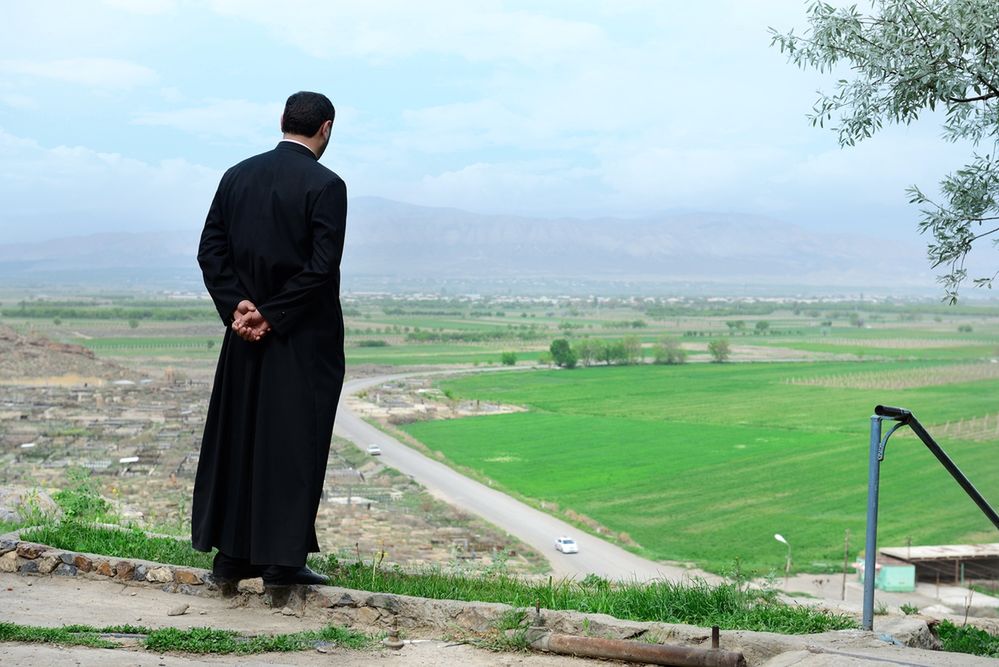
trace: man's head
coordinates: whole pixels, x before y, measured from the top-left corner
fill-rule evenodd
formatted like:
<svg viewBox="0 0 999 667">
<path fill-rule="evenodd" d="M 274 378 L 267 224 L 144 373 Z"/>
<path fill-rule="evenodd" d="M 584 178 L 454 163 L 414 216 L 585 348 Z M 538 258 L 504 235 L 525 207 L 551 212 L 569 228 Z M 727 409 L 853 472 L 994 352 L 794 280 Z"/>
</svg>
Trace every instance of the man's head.
<svg viewBox="0 0 999 667">
<path fill-rule="evenodd" d="M 326 96 L 315 92 L 300 91 L 291 95 L 287 100 L 281 120 L 281 130 L 286 135 L 292 135 L 310 139 L 317 144 L 313 147 L 317 156 L 321 156 L 329 142 L 332 125 L 335 115 L 334 106 Z"/>
</svg>

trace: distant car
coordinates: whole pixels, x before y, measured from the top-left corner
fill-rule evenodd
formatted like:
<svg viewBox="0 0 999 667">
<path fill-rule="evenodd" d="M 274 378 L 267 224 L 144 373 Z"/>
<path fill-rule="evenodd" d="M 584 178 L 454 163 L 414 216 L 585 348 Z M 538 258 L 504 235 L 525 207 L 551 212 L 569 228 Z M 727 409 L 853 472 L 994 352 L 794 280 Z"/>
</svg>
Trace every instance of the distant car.
<svg viewBox="0 0 999 667">
<path fill-rule="evenodd" d="M 565 554 L 578 553 L 579 549 L 578 544 L 571 538 L 562 536 L 564 537 L 558 537 L 555 542 L 555 549 Z"/>
<path fill-rule="evenodd" d="M 375 444 L 369 444 L 367 447 L 367 454 L 374 456 L 378 456 L 382 454 L 382 451 L 379 445 Z"/>
</svg>

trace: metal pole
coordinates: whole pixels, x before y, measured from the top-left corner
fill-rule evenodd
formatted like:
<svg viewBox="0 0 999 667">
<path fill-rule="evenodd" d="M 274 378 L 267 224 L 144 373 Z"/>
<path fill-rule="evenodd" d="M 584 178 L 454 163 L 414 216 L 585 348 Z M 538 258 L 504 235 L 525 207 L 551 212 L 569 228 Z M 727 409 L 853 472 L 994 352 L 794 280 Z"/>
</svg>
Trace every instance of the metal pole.
<svg viewBox="0 0 999 667">
<path fill-rule="evenodd" d="M 841 599 L 845 602 L 846 594 L 846 586 L 848 565 L 849 553 L 849 537 L 850 531 L 848 527 L 845 531 L 844 548 L 844 557 L 842 577 Z"/>
<path fill-rule="evenodd" d="M 925 445 L 978 506 L 995 527 L 999 529 L 999 514 L 990 505 L 959 468 L 947 455 L 917 419 L 913 418 L 908 423 L 917 436 L 922 440 Z"/>
<path fill-rule="evenodd" d="M 871 418 L 870 433 L 869 480 L 865 548 L 864 589 L 863 602 L 862 629 L 869 631 L 873 630 L 874 597 L 877 553 L 876 543 L 879 487 L 879 479 L 880 459 L 879 454 L 881 435 L 882 418 L 874 414 Z"/>
</svg>

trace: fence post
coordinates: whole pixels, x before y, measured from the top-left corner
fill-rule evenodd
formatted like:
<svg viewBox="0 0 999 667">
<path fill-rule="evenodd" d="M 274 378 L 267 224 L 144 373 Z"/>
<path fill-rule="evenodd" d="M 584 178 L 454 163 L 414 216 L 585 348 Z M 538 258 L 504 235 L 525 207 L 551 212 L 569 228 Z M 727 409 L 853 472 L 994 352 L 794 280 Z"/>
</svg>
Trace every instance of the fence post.
<svg viewBox="0 0 999 667">
<path fill-rule="evenodd" d="M 880 451 L 882 418 L 874 414 L 871 418 L 870 431 L 869 476 L 865 549 L 864 586 L 862 623 L 862 629 L 869 631 L 873 630 L 874 599 L 877 553 L 877 529 L 880 463 Z"/>
</svg>

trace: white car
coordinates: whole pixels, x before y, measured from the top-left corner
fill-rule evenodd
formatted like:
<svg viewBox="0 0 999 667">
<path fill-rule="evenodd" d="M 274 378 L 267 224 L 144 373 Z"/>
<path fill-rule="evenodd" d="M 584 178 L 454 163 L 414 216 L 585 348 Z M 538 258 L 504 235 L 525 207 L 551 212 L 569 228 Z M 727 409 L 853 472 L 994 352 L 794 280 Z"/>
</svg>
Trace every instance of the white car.
<svg viewBox="0 0 999 667">
<path fill-rule="evenodd" d="M 565 554 L 578 553 L 579 549 L 578 544 L 571 538 L 562 536 L 564 537 L 558 537 L 555 542 L 555 549 Z"/>
<path fill-rule="evenodd" d="M 378 456 L 382 454 L 380 446 L 376 444 L 369 444 L 367 447 L 367 454 L 374 456 Z"/>
</svg>

